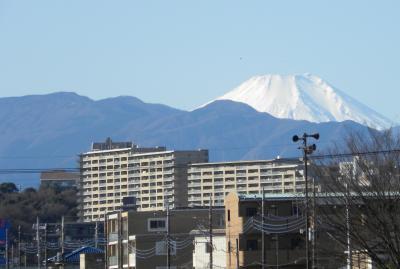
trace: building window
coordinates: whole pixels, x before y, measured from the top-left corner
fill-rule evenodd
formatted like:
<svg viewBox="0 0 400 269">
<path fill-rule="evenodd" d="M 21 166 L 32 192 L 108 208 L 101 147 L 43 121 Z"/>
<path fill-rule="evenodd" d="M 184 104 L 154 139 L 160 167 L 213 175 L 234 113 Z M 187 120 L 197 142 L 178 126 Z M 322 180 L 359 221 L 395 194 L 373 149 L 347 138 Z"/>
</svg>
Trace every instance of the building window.
<svg viewBox="0 0 400 269">
<path fill-rule="evenodd" d="M 246 208 L 246 216 L 248 217 L 252 217 L 257 215 L 257 208 Z"/>
<path fill-rule="evenodd" d="M 228 210 L 227 213 L 228 217 L 227 215 L 228 221 L 230 221 L 230 210 Z"/>
<path fill-rule="evenodd" d="M 246 246 L 246 250 L 249 251 L 253 251 L 258 250 L 258 241 L 254 239 L 249 239 L 248 241 L 247 239 Z"/>
<path fill-rule="evenodd" d="M 152 219 L 148 219 L 148 231 L 166 231 L 167 227 L 166 220 L 165 218 L 150 218 Z"/>
</svg>

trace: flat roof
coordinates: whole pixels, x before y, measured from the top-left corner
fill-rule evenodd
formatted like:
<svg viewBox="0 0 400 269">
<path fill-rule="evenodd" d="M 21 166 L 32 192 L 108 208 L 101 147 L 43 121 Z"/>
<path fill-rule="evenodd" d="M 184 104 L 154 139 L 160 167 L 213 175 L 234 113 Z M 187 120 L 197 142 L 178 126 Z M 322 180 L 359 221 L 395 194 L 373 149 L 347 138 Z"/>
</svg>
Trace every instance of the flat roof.
<svg viewBox="0 0 400 269">
<path fill-rule="evenodd" d="M 279 159 L 259 160 L 244 160 L 234 161 L 218 162 L 198 163 L 191 164 L 188 166 L 207 166 L 218 165 L 237 164 L 246 164 L 259 163 L 263 163 L 270 162 L 268 163 L 290 162 L 294 164 L 298 163 L 301 164 L 303 162 L 298 159 L 281 158 Z"/>
</svg>

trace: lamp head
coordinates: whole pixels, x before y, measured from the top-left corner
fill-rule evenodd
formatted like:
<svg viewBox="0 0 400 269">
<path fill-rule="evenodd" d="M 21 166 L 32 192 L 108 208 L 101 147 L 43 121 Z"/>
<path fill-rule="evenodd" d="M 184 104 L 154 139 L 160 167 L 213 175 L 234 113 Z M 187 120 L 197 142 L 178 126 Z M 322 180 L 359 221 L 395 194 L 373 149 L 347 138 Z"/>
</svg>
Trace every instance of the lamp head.
<svg viewBox="0 0 400 269">
<path fill-rule="evenodd" d="M 309 135 L 312 137 L 317 140 L 318 140 L 320 136 L 319 133 L 314 133 L 316 134 Z"/>
</svg>

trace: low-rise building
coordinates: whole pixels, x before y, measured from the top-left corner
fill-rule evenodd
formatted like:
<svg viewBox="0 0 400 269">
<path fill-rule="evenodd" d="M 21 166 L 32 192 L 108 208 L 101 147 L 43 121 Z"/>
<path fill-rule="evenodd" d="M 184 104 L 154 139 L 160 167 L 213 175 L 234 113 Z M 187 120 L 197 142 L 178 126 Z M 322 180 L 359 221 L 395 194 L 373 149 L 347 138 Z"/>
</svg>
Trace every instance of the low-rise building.
<svg viewBox="0 0 400 269">
<path fill-rule="evenodd" d="M 304 237 L 305 217 L 300 213 L 299 208 L 300 198 L 292 194 L 271 194 L 265 195 L 264 206 L 264 222 L 262 219 L 262 199 L 261 195 L 239 195 L 235 193 L 230 193 L 225 200 L 226 222 L 226 239 L 228 252 L 226 258 L 226 268 L 261 268 L 263 263 L 266 266 L 277 266 L 287 268 L 305 268 L 305 241 Z"/>
<path fill-rule="evenodd" d="M 108 244 L 107 248 L 108 264 L 108 269 L 125 268 L 146 269 L 181 268 L 193 268 L 193 255 L 195 234 L 191 233 L 192 230 L 201 230 L 203 234 L 207 234 L 209 227 L 209 220 L 210 208 L 183 208 L 160 211 L 145 211 L 139 212 L 131 211 L 111 213 L 107 215 L 107 224 Z M 225 213 L 223 208 L 212 208 L 212 224 L 214 229 L 222 229 L 225 227 L 224 218 Z"/>
</svg>

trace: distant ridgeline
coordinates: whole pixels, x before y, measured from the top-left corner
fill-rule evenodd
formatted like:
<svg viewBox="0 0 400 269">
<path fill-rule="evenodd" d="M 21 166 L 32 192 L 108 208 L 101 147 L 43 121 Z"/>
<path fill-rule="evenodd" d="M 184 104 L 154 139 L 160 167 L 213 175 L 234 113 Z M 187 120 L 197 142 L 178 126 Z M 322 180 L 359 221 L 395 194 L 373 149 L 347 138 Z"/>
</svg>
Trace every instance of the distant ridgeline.
<svg viewBox="0 0 400 269">
<path fill-rule="evenodd" d="M 78 168 L 79 153 L 88 151 L 94 141 L 101 141 L 106 137 L 112 137 L 116 140 L 125 141 L 133 141 L 142 147 L 164 146 L 173 150 L 198 149 L 209 149 L 211 161 L 224 161 L 266 159 L 276 158 L 276 156 L 287 157 L 299 156 L 298 148 L 291 141 L 291 137 L 295 134 L 318 132 L 322 135 L 318 147 L 321 151 L 336 142 L 340 143 L 348 131 L 369 132 L 365 126 L 351 121 L 316 123 L 306 121 L 275 118 L 266 112 L 259 112 L 247 104 L 225 100 L 216 101 L 193 111 L 183 111 L 163 105 L 145 103 L 134 97 L 117 97 L 97 101 L 72 93 L 63 92 L 46 95 L 27 96 L 12 98 L 0 98 L 0 156 L 0 182 L 11 181 L 23 187 L 38 186 L 40 173 L 46 170 L 72 170 Z"/>
</svg>

